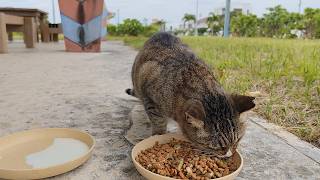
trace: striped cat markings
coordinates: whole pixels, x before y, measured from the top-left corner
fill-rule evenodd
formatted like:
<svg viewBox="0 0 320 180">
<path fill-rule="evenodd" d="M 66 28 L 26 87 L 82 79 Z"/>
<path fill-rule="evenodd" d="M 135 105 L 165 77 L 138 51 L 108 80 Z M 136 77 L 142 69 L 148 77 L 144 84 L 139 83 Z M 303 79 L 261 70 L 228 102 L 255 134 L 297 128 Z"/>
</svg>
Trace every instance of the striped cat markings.
<svg viewBox="0 0 320 180">
<path fill-rule="evenodd" d="M 216 79 L 208 66 L 192 52 L 188 46 L 182 43 L 180 39 L 170 34 L 162 32 L 154 35 L 146 42 L 138 54 L 132 68 L 132 78 L 133 88 L 125 90 L 127 93 L 141 99 L 152 125 L 153 134 L 164 134 L 166 131 L 167 120 L 170 118 L 174 119 L 179 125 L 184 135 L 200 149 L 203 153 L 210 154 L 214 154 L 220 157 L 229 157 L 234 153 L 240 140 L 243 136 L 245 132 L 245 123 L 240 118 L 240 114 L 251 109 L 255 106 L 253 97 L 227 93 Z"/>
</svg>

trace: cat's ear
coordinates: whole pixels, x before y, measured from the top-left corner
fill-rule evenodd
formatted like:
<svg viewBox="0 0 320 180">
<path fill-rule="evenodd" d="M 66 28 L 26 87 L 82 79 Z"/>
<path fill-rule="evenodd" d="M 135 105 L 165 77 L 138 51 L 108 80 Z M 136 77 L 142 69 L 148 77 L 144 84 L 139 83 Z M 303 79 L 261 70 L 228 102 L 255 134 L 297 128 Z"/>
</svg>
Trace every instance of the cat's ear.
<svg viewBox="0 0 320 180">
<path fill-rule="evenodd" d="M 202 104 L 200 101 L 191 99 L 187 101 L 184 107 L 185 117 L 186 117 L 186 121 L 191 124 L 195 127 L 200 128 L 204 126 L 204 124 L 203 120 L 205 117 L 205 112 Z"/>
<path fill-rule="evenodd" d="M 242 113 L 251 109 L 255 107 L 254 98 L 255 100 L 255 98 L 251 96 L 247 96 L 235 94 L 232 94 L 231 97 L 234 103 L 235 107 L 239 113 Z"/>
</svg>

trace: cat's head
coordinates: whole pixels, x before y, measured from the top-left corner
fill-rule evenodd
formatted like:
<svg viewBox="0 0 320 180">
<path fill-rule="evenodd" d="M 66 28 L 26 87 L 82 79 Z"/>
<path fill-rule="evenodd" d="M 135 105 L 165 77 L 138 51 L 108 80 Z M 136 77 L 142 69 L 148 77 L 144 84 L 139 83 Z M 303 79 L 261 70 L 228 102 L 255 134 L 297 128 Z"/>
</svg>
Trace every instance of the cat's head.
<svg viewBox="0 0 320 180">
<path fill-rule="evenodd" d="M 184 107 L 185 119 L 182 129 L 184 134 L 190 139 L 192 143 L 205 152 L 209 154 L 214 154 L 221 157 L 228 157 L 233 154 L 240 140 L 243 136 L 245 131 L 245 126 L 244 122 L 240 120 L 240 114 L 253 108 L 255 105 L 253 101 L 254 97 L 238 95 L 211 95 L 204 97 L 203 101 L 195 100 L 188 100 Z"/>
</svg>

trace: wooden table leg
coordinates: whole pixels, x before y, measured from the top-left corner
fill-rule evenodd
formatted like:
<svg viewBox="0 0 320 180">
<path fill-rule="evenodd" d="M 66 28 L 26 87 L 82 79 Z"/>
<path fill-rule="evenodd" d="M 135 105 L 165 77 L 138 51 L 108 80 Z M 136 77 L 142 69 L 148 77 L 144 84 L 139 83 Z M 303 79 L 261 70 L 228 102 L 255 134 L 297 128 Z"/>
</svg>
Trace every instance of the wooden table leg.
<svg viewBox="0 0 320 180">
<path fill-rule="evenodd" d="M 27 48 L 33 48 L 35 47 L 36 37 L 36 33 L 37 33 L 36 31 L 35 22 L 33 18 L 31 17 L 25 17 L 24 20 L 24 36 L 26 47 Z"/>
<path fill-rule="evenodd" d="M 49 28 L 48 24 L 42 21 L 40 21 L 40 25 L 41 37 L 42 42 L 48 42 L 50 41 L 49 32 Z"/>
<path fill-rule="evenodd" d="M 5 14 L 4 13 L 0 13 L 0 53 L 6 53 L 8 52 L 7 43 L 7 39 L 8 37 L 6 29 L 5 16 Z"/>
</svg>

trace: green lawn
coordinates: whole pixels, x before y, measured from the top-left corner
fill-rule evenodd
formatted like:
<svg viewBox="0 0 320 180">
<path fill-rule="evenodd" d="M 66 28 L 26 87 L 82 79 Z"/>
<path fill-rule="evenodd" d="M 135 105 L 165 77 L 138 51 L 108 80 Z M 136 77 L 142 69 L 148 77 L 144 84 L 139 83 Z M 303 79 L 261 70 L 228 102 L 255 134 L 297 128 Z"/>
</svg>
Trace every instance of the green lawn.
<svg viewBox="0 0 320 180">
<path fill-rule="evenodd" d="M 262 38 L 233 38 L 227 39 L 215 37 L 182 37 L 183 41 L 187 44 L 194 50 L 196 54 L 213 67 L 216 76 L 226 89 L 230 92 L 234 92 L 248 94 L 255 94 L 257 97 L 255 111 L 268 120 L 284 127 L 289 131 L 310 142 L 320 147 L 320 41 L 316 40 L 285 40 Z M 137 49 L 141 48 L 144 42 L 148 38 L 140 37 L 130 37 L 114 38 L 108 39 L 118 40 L 122 40 L 127 44 Z"/>
</svg>

